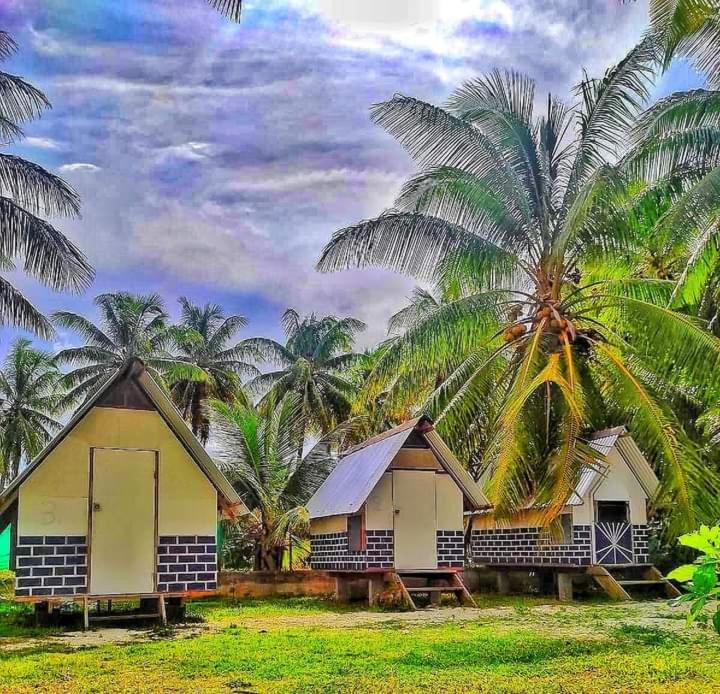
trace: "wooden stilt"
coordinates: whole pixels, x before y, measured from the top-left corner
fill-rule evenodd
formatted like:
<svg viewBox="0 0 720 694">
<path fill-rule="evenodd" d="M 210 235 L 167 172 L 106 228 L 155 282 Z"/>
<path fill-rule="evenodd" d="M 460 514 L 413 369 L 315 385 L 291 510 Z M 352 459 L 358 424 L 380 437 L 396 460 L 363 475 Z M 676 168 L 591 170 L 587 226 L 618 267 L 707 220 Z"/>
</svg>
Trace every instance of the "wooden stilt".
<svg viewBox="0 0 720 694">
<path fill-rule="evenodd" d="M 164 595 L 161 594 L 158 598 L 158 604 L 160 619 L 163 626 L 167 626 L 167 618 L 165 600 Z"/>
<path fill-rule="evenodd" d="M 342 576 L 337 575 L 336 578 L 336 592 L 335 597 L 338 602 L 346 603 L 350 601 L 350 584 L 348 579 Z"/>
<path fill-rule="evenodd" d="M 369 606 L 373 606 L 377 604 L 378 595 L 384 590 L 385 584 L 382 576 L 370 576 L 368 580 L 368 602 Z"/>
<path fill-rule="evenodd" d="M 573 590 L 572 575 L 567 573 L 557 573 L 558 595 L 559 601 L 570 602 L 573 600 Z"/>
<path fill-rule="evenodd" d="M 89 630 L 89 602 L 87 597 L 83 597 L 83 626 L 84 630 Z"/>
<path fill-rule="evenodd" d="M 499 571 L 496 573 L 497 587 L 498 593 L 502 595 L 508 595 L 510 592 L 510 582 L 508 573 L 504 571 Z"/>
</svg>

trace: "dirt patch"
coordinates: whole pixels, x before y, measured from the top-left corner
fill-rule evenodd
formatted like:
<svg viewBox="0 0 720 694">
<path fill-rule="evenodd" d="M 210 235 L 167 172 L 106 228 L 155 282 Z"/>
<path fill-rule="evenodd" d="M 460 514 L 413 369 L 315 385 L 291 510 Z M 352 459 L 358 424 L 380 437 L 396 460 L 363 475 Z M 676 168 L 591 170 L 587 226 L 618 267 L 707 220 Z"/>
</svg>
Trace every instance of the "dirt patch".
<svg viewBox="0 0 720 694">
<path fill-rule="evenodd" d="M 626 625 L 680 632 L 686 629 L 680 610 L 670 608 L 666 602 L 636 602 L 611 604 L 551 604 L 526 607 L 501 606 L 484 608 L 446 607 L 422 609 L 415 612 L 379 612 L 371 611 L 315 613 L 265 616 L 245 615 L 242 606 L 237 611 L 214 619 L 211 614 L 207 623 L 182 626 L 164 631 L 115 627 L 93 629 L 87 632 L 73 631 L 42 638 L 30 638 L 0 643 L 0 651 L 16 651 L 57 644 L 72 650 L 159 640 L 190 638 L 204 634 L 215 633 L 232 626 L 262 631 L 276 631 L 286 629 L 313 628 L 337 629 L 387 627 L 407 628 L 454 623 L 484 622 L 491 623 L 499 630 L 527 627 L 546 633 L 587 638 L 602 638 L 611 630 Z"/>
</svg>

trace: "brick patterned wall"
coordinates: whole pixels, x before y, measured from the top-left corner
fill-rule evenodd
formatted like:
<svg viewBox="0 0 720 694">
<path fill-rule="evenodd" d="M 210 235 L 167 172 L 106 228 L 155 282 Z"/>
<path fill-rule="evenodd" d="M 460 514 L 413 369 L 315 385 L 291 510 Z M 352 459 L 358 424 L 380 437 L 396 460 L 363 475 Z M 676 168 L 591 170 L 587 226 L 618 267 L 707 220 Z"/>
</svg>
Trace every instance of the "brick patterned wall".
<svg viewBox="0 0 720 694">
<path fill-rule="evenodd" d="M 437 530 L 437 558 L 438 568 L 463 568 L 465 557 L 464 542 L 464 531 L 460 530 Z"/>
<path fill-rule="evenodd" d="M 633 545 L 635 562 L 638 564 L 645 564 L 649 563 L 649 545 L 650 529 L 648 525 L 633 525 Z"/>
<path fill-rule="evenodd" d="M 47 596 L 83 594 L 87 592 L 87 536 L 20 536 L 17 547 L 16 596 Z"/>
<path fill-rule="evenodd" d="M 393 530 L 366 530 L 367 552 L 367 568 L 392 568 L 394 565 L 394 534 Z"/>
<path fill-rule="evenodd" d="M 471 559 L 474 564 L 586 566 L 592 563 L 591 525 L 574 525 L 573 530 L 573 542 L 569 544 L 553 544 L 543 538 L 539 527 L 481 529 L 473 529 L 471 535 Z"/>
<path fill-rule="evenodd" d="M 348 532 L 336 532 L 311 535 L 311 548 L 310 563 L 312 568 L 318 570 L 330 570 L 363 571 L 367 568 L 366 552 L 350 552 L 348 548 Z"/>
<path fill-rule="evenodd" d="M 217 586 L 217 549 L 215 536 L 160 536 L 157 551 L 157 591 L 162 592 L 174 592 L 215 590 Z"/>
</svg>

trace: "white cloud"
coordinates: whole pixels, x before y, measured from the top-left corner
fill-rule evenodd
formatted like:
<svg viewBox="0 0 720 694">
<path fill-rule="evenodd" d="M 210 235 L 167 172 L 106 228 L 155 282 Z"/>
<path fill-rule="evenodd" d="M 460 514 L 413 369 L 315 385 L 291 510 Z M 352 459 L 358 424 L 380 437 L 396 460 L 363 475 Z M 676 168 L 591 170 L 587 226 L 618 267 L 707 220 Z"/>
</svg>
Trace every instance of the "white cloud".
<svg viewBox="0 0 720 694">
<path fill-rule="evenodd" d="M 38 137 L 28 136 L 21 143 L 27 146 L 40 149 L 57 150 L 61 148 L 60 143 L 55 139 L 47 137 Z"/>
<path fill-rule="evenodd" d="M 100 171 L 101 167 L 90 163 L 77 162 L 61 165 L 58 170 L 63 173 L 76 172 L 93 172 Z"/>
<path fill-rule="evenodd" d="M 278 193 L 324 186 L 338 186 L 345 187 L 355 184 L 370 184 L 386 186 L 393 190 L 398 190 L 404 179 L 397 172 L 344 169 L 318 169 L 276 174 L 263 174 L 259 172 L 254 178 L 246 178 L 234 181 L 226 187 L 226 192 L 255 192 Z"/>
<path fill-rule="evenodd" d="M 158 150 L 159 159 L 174 158 L 190 161 L 200 161 L 212 156 L 214 151 L 213 144 L 206 142 L 201 142 L 192 141 L 181 144 L 164 147 Z"/>
</svg>

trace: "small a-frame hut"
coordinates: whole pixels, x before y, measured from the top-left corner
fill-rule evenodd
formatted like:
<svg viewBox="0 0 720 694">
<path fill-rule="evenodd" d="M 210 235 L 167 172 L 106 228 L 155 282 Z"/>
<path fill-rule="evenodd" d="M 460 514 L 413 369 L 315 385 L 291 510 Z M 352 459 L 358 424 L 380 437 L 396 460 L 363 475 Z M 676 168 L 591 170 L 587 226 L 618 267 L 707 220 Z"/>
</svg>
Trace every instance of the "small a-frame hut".
<svg viewBox="0 0 720 694">
<path fill-rule="evenodd" d="M 478 510 L 488 505 L 480 489 L 435 431 L 430 418 L 420 417 L 368 440 L 348 451 L 308 503 L 311 520 L 311 566 L 315 568 L 335 573 L 338 579 L 338 593 L 342 597 L 347 582 L 360 578 L 368 580 L 370 603 L 385 583 L 393 581 L 399 585 L 411 606 L 411 593 L 426 593 L 437 599 L 442 592 L 454 593 L 466 601 L 470 599 L 461 579 L 465 561 L 463 512 Z"/>
<path fill-rule="evenodd" d="M 589 440 L 589 445 L 602 455 L 604 461 L 584 470 L 575 489 L 569 496 L 560 518 L 560 536 L 548 532 L 540 523 L 542 509 L 530 507 L 503 521 L 497 521 L 489 510 L 471 513 L 471 563 L 498 569 L 498 586 L 504 591 L 507 586 L 507 572 L 517 568 L 557 575 L 561 597 L 572 598 L 572 573 L 589 573 L 602 588 L 615 598 L 629 599 L 629 592 L 636 588 L 658 586 L 671 596 L 677 592 L 650 563 L 648 552 L 649 533 L 648 518 L 648 503 L 655 495 L 659 482 L 652 468 L 624 426 L 595 433 Z"/>
<path fill-rule="evenodd" d="M 190 595 L 211 594 L 217 587 L 217 523 L 222 514 L 233 516 L 247 512 L 236 492 L 194 436 L 165 393 L 137 358 L 118 371 L 77 411 L 66 426 L 0 495 L 0 517 L 12 525 L 12 564 L 16 572 L 16 599 L 40 604 L 74 600 L 87 601 L 123 597 L 157 601 L 161 617 L 165 598 L 181 599 Z"/>
</svg>

